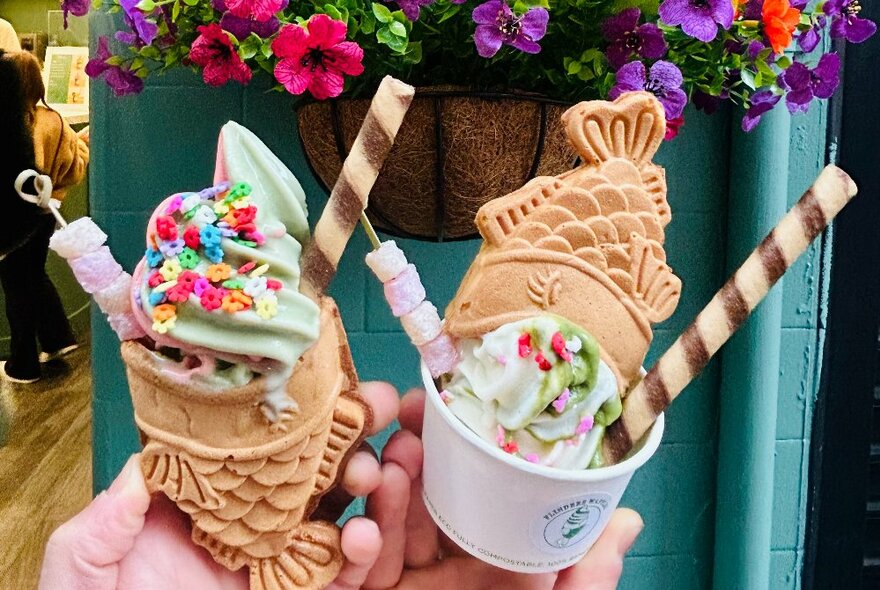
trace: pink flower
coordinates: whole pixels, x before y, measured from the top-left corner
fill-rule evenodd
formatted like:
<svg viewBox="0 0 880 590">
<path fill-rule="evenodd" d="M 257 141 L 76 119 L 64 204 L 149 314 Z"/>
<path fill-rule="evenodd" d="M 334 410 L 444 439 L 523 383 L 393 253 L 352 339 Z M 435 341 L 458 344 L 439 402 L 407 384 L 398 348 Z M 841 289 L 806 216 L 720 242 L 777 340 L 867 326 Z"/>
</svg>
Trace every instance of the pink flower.
<svg viewBox="0 0 880 590">
<path fill-rule="evenodd" d="M 246 85 L 252 77 L 252 73 L 248 66 L 243 62 L 233 46 L 228 35 L 218 24 L 214 24 L 199 26 L 198 30 L 201 35 L 193 42 L 189 56 L 192 62 L 203 67 L 203 78 L 206 84 L 213 86 L 221 86 L 225 84 L 231 79 Z"/>
<path fill-rule="evenodd" d="M 284 26 L 272 44 L 272 50 L 280 59 L 274 70 L 276 79 L 292 94 L 299 95 L 308 90 L 314 98 L 321 100 L 340 95 L 344 86 L 343 74 L 355 76 L 365 71 L 362 64 L 363 50 L 356 42 L 344 41 L 348 28 L 344 22 L 335 20 L 324 14 L 318 14 L 311 17 L 305 27 L 289 24 Z"/>
<path fill-rule="evenodd" d="M 226 7 L 234 15 L 241 18 L 253 18 L 257 21 L 264 22 L 270 19 L 282 9 L 287 4 L 287 0 L 225 0 Z"/>
</svg>

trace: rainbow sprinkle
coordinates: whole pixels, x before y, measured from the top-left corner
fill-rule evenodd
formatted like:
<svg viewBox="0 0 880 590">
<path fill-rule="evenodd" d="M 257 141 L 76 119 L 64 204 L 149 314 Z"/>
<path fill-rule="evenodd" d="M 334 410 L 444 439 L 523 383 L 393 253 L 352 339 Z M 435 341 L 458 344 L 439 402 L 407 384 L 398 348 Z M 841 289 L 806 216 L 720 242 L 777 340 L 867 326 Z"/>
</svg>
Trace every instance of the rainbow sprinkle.
<svg viewBox="0 0 880 590">
<path fill-rule="evenodd" d="M 262 320 L 269 320 L 278 314 L 278 292 L 283 286 L 281 281 L 264 276 L 270 271 L 270 265 L 250 261 L 235 268 L 223 260 L 227 257 L 222 240 L 227 239 L 249 248 L 257 248 L 265 243 L 265 237 L 256 224 L 258 209 L 250 200 L 251 188 L 247 183 L 239 183 L 231 187 L 225 182 L 196 193 L 179 194 L 171 198 L 162 215 L 156 218 L 154 231 L 149 234 L 145 257 L 150 271 L 144 280 L 149 288 L 148 301 L 153 307 L 153 330 L 163 335 L 174 327 L 179 305 L 197 305 L 207 312 L 238 313 L 253 310 Z"/>
</svg>

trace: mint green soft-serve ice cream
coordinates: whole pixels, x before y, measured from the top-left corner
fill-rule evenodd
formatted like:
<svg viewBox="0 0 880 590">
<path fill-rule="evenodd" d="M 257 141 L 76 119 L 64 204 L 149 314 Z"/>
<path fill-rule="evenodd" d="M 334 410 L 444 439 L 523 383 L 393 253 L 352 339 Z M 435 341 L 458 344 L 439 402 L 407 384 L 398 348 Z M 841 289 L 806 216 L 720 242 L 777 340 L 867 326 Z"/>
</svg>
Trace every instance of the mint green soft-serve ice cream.
<svg viewBox="0 0 880 590">
<path fill-rule="evenodd" d="M 460 344 L 461 362 L 445 383 L 441 395 L 452 412 L 479 436 L 506 452 L 533 463 L 563 469 L 576 470 L 602 466 L 600 446 L 606 427 L 619 417 L 622 407 L 616 379 L 610 368 L 600 358 L 598 345 L 592 335 L 560 316 L 545 314 L 504 325 L 480 338 L 463 340 Z"/>
</svg>

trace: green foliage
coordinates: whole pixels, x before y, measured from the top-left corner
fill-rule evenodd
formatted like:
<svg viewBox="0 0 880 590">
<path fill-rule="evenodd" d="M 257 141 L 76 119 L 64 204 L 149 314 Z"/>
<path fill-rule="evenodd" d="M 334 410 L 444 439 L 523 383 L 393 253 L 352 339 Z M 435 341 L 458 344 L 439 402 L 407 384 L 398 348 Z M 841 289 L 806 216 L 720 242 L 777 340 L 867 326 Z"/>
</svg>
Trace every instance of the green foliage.
<svg viewBox="0 0 880 590">
<path fill-rule="evenodd" d="M 770 88 L 779 94 L 778 77 L 794 61 L 790 55 L 771 57 L 769 48 L 753 54 L 747 47 L 753 41 L 765 42 L 761 22 L 738 19 L 728 31 L 720 29 L 716 39 L 707 43 L 692 38 L 677 27 L 671 27 L 658 22 L 659 0 L 507 0 L 515 13 L 521 15 L 537 6 L 549 11 L 550 20 L 538 54 L 527 54 L 505 44 L 490 60 L 478 56 L 473 38 L 476 26 L 472 17 L 473 9 L 484 0 L 470 0 L 462 4 L 441 0 L 421 7 L 420 18 L 412 23 L 396 2 L 364 0 L 294 0 L 277 16 L 284 26 L 306 26 L 311 16 L 321 13 L 347 24 L 347 40 L 356 42 L 364 51 L 364 74 L 346 79 L 346 94 L 355 95 L 371 92 L 384 75 L 391 74 L 415 85 L 457 85 L 480 89 L 529 91 L 568 101 L 606 97 L 617 77 L 604 54 L 608 44 L 602 33 L 602 22 L 626 8 L 639 8 L 642 21 L 658 24 L 669 48 L 664 58 L 681 68 L 688 94 L 698 91 L 744 103 L 758 89 Z M 219 22 L 223 15 L 207 0 L 140 0 L 137 6 L 158 28 L 157 40 L 148 46 L 128 47 L 107 62 L 129 69 L 142 77 L 184 65 L 195 67 L 186 59 L 193 42 L 199 37 L 198 26 Z M 243 39 L 230 38 L 238 56 L 256 72 L 271 75 L 278 61 L 271 48 L 274 37 L 262 38 L 254 33 Z M 120 11 L 119 0 L 94 0 L 95 7 L 108 12 Z M 803 12 L 799 26 L 802 32 L 816 23 L 817 12 Z"/>
</svg>

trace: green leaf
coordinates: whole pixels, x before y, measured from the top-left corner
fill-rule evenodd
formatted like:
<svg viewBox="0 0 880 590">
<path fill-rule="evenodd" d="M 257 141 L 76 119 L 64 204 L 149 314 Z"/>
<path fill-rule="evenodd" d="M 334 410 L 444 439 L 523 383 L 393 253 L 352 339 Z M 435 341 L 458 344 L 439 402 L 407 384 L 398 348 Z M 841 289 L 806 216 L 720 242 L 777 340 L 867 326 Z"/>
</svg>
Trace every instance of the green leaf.
<svg viewBox="0 0 880 590">
<path fill-rule="evenodd" d="M 365 14 L 362 18 L 360 25 L 360 31 L 365 34 L 368 35 L 372 34 L 375 30 L 375 25 L 376 21 L 374 17 L 370 14 Z"/>
<path fill-rule="evenodd" d="M 747 69 L 743 69 L 740 73 L 741 78 L 744 84 L 753 90 L 757 88 L 755 77 L 754 73 Z"/>
<path fill-rule="evenodd" d="M 581 62 L 572 60 L 567 67 L 567 73 L 570 75 L 577 75 L 581 70 L 583 66 Z"/>
<path fill-rule="evenodd" d="M 765 61 L 758 61 L 756 64 L 758 70 L 762 75 L 765 79 L 770 78 L 775 78 L 775 73 Z"/>
<path fill-rule="evenodd" d="M 201 0 L 184 0 L 185 3 L 189 6 L 197 6 Z"/>
<path fill-rule="evenodd" d="M 422 50 L 422 46 L 421 42 L 412 42 L 408 43 L 404 60 L 406 63 L 413 64 L 417 64 L 421 62 L 423 55 Z"/>
<path fill-rule="evenodd" d="M 118 56 L 112 56 L 104 61 L 106 64 L 112 66 L 121 66 L 123 62 L 122 58 Z"/>
<path fill-rule="evenodd" d="M 408 33 L 406 28 L 401 22 L 395 21 L 389 24 L 389 29 L 392 33 L 398 37 L 406 38 Z"/>
<path fill-rule="evenodd" d="M 379 42 L 387 45 L 396 38 L 390 30 L 388 26 L 384 26 L 376 32 L 376 37 Z"/>
<path fill-rule="evenodd" d="M 147 45 L 142 47 L 139 53 L 142 56 L 149 59 L 159 59 L 160 55 L 159 50 L 155 47 L 151 45 Z"/>
<path fill-rule="evenodd" d="M 155 10 L 156 6 L 154 0 L 140 0 L 134 7 L 145 13 L 149 13 Z"/>
<path fill-rule="evenodd" d="M 181 7 L 180 3 L 176 0 L 172 8 L 172 22 L 176 22 L 178 19 L 180 13 Z"/>
<path fill-rule="evenodd" d="M 442 23 L 459 13 L 462 5 L 454 4 L 449 7 L 440 17 L 437 22 Z"/>
<path fill-rule="evenodd" d="M 791 66 L 792 62 L 791 58 L 783 54 L 776 62 L 777 67 L 784 70 Z"/>
<path fill-rule="evenodd" d="M 390 23 L 393 19 L 391 12 L 387 7 L 381 4 L 373 2 L 372 5 L 372 11 L 378 21 L 382 23 Z"/>
<path fill-rule="evenodd" d="M 342 15 L 338 9 L 334 5 L 330 4 L 325 4 L 323 7 L 324 12 L 329 16 L 335 20 L 343 20 Z"/>
<path fill-rule="evenodd" d="M 754 76 L 754 80 L 753 82 L 755 86 L 755 88 L 759 88 L 763 86 L 764 86 L 764 82 L 762 73 L 760 71 Z"/>
<path fill-rule="evenodd" d="M 271 47 L 271 43 L 266 42 L 262 44 L 260 48 L 262 55 L 268 60 L 273 54 Z"/>
<path fill-rule="evenodd" d="M 136 58 L 131 62 L 130 67 L 130 69 L 135 70 L 136 70 L 144 66 L 145 62 L 145 60 L 141 58 Z"/>
<path fill-rule="evenodd" d="M 398 37 L 393 37 L 392 41 L 388 43 L 389 48 L 390 48 L 396 53 L 401 55 L 405 54 L 407 46 L 407 39 Z"/>
</svg>

